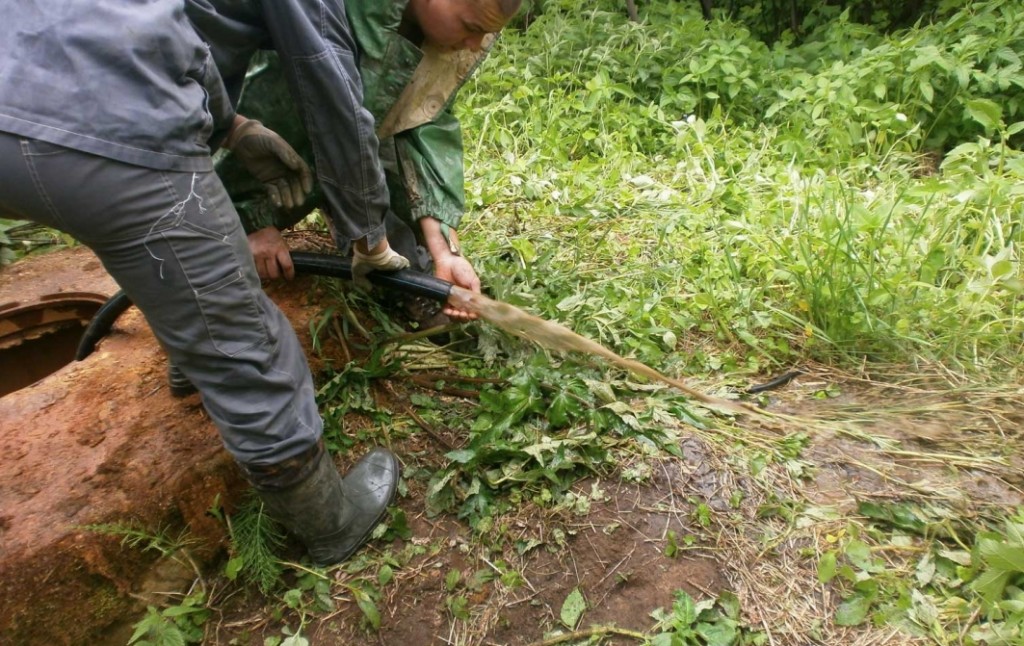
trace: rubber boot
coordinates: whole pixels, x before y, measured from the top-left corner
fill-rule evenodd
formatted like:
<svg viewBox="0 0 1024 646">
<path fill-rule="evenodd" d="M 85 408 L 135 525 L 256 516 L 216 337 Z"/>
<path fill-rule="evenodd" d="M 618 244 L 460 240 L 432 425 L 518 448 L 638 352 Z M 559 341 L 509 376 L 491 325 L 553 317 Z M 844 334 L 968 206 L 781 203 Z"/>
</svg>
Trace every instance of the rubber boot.
<svg viewBox="0 0 1024 646">
<path fill-rule="evenodd" d="M 168 381 L 170 394 L 175 398 L 185 398 L 199 391 L 184 374 L 181 370 L 171 363 L 168 367 Z"/>
<path fill-rule="evenodd" d="M 322 451 L 310 475 L 291 487 L 281 491 L 257 490 L 269 514 L 281 523 L 305 545 L 314 563 L 321 567 L 335 564 L 345 560 L 367 541 L 372 531 L 383 517 L 397 490 L 400 468 L 398 461 L 394 454 L 384 448 L 375 448 L 358 461 L 344 478 L 340 476 L 327 451 Z"/>
</svg>

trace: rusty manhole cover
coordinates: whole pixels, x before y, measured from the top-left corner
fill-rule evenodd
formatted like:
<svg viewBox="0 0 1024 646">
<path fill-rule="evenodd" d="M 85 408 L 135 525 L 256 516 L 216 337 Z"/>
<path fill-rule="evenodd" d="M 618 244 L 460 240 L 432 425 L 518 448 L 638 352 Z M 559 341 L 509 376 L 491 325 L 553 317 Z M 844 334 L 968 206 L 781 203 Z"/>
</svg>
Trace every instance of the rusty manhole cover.
<svg viewBox="0 0 1024 646">
<path fill-rule="evenodd" d="M 0 305 L 0 397 L 30 385 L 55 372 L 73 360 L 82 334 L 91 318 L 108 299 L 103 295 L 86 292 L 67 292 L 44 295 L 35 302 L 25 304 L 14 302 Z"/>
</svg>

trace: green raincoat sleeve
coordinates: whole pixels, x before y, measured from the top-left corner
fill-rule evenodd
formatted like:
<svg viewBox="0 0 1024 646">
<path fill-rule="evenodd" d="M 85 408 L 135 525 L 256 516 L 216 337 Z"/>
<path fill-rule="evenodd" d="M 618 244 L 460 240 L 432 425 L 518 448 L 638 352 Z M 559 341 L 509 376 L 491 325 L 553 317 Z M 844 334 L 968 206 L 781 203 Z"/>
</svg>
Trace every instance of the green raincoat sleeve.
<svg viewBox="0 0 1024 646">
<path fill-rule="evenodd" d="M 460 123 L 449 111 L 443 111 L 435 120 L 397 134 L 393 137 L 399 167 L 396 178 L 389 182 L 389 187 L 392 191 L 392 206 L 395 213 L 408 222 L 414 222 L 427 215 L 458 229 L 465 206 L 462 137 Z"/>
</svg>

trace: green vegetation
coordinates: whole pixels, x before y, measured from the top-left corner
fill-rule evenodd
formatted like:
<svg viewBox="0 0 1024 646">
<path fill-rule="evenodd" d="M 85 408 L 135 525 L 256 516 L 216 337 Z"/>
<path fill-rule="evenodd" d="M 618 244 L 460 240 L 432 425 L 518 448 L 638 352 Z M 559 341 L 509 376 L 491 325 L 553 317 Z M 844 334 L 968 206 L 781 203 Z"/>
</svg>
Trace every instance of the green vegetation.
<svg viewBox="0 0 1024 646">
<path fill-rule="evenodd" d="M 807 13 L 800 33 L 752 33 L 765 3 L 747 3 L 734 20 L 704 21 L 697 2 L 644 2 L 638 23 L 629 22 L 619 1 L 547 0 L 526 31 L 509 31 L 456 104 L 466 132 L 469 212 L 461 236 L 491 295 L 553 320 L 666 373 L 704 382 L 704 389 L 733 397 L 741 385 L 799 364 L 857 373 L 860 382 L 888 382 L 896 396 L 839 409 L 843 384 L 811 386 L 809 401 L 837 404 L 776 423 L 727 417 L 585 358 L 551 356 L 484 324 L 449 350 L 403 341 L 367 298 L 329 285 L 331 309 L 311 324 L 321 348 L 327 338 L 368 338 L 353 311 L 370 312 L 382 327 L 357 360 L 327 371 L 319 391 L 330 447 L 343 453 L 364 441 L 396 445 L 430 432 L 445 458 L 410 454 L 402 496 L 422 493 L 429 515 L 458 517 L 484 566 L 443 570 L 444 608 L 454 627 L 480 620 L 471 600 L 483 589 L 518 590 L 529 580 L 515 564 L 537 547 L 564 549 L 566 532 L 556 519 L 584 517 L 601 498 L 597 482 L 647 483 L 664 456 L 683 459 L 685 442 L 696 438 L 727 477 L 721 506 L 698 492 L 676 503 L 686 512 L 688 535 L 670 531 L 662 539 L 665 560 L 707 549 L 743 588 L 697 599 L 679 589 L 670 608 L 653 608 L 646 633 L 607 626 L 587 629 L 588 590 L 576 588 L 557 602 L 548 643 L 596 643 L 615 635 L 658 646 L 690 644 L 853 643 L 895 633 L 910 643 L 1016 645 L 1024 632 L 1024 512 L 960 489 L 971 478 L 1016 486 L 1024 303 L 1020 264 L 1024 202 L 1024 16 L 1019 1 L 939 2 L 929 23 L 889 30 L 904 17 L 882 13 L 874 27 L 827 8 Z M 340 599 L 356 604 L 367 631 L 381 627 L 379 605 L 401 569 L 454 548 L 448 544 L 385 543 L 411 534 L 400 510 L 378 534 L 385 546 L 326 575 L 276 558 L 261 548 L 258 509 L 234 520 L 236 546 L 227 577 L 244 573 L 272 595 L 286 588 L 279 610 L 286 644 L 304 643 L 303 629 Z M 812 500 L 818 474 L 831 467 L 847 469 L 868 484 L 837 502 Z M 382 382 L 414 379 L 425 391 L 391 408 L 373 395 Z M 537 536 L 513 535 L 508 526 L 520 515 L 552 524 Z M 941 421 L 954 433 L 939 438 L 909 432 Z M 146 627 L 172 619 L 152 610 Z"/>
<path fill-rule="evenodd" d="M 551 3 L 525 34 L 509 33 L 458 106 L 470 132 L 470 198 L 477 208 L 468 245 L 483 260 L 487 282 L 497 297 L 524 305 L 654 366 L 702 371 L 756 369 L 810 357 L 826 361 L 941 361 L 968 370 L 1019 364 L 1021 334 L 1019 260 L 1022 159 L 1020 153 L 1024 36 L 1016 2 L 974 2 L 932 26 L 886 35 L 842 16 L 820 26 L 799 45 L 768 47 L 737 23 L 705 23 L 687 2 L 653 4 L 639 25 L 626 22 L 615 2 L 576 12 L 574 2 Z M 677 349 L 674 340 L 687 339 L 684 366 L 667 365 L 666 353 Z"/>
<path fill-rule="evenodd" d="M 458 104 L 469 144 L 469 197 L 475 208 L 463 237 L 494 296 L 556 321 L 663 371 L 724 382 L 812 359 L 841 368 L 901 365 L 904 372 L 950 370 L 994 385 L 1019 378 L 1024 327 L 1020 254 L 1023 204 L 1024 24 L 1018 2 L 943 3 L 934 23 L 887 33 L 838 13 L 810 26 L 799 42 L 785 36 L 770 47 L 738 22 L 704 22 L 693 2 L 642 5 L 639 23 L 629 23 L 619 2 L 580 3 L 550 1 L 526 32 L 509 32 Z M 453 464 L 431 479 L 430 500 L 487 529 L 491 505 L 560 504 L 574 479 L 627 463 L 623 455 L 678 449 L 678 437 L 695 432 L 729 451 L 739 473 L 763 473 L 767 490 L 780 470 L 808 480 L 815 470 L 804 454 L 809 438 L 798 431 L 778 441 L 716 421 L 662 390 L 642 390 L 622 376 L 547 357 L 483 328 L 478 346 L 508 381 L 482 394 L 465 446 L 448 454 Z M 946 531 L 907 532 L 903 501 L 863 501 L 838 543 L 836 575 L 827 579 L 846 599 L 834 610 L 836 626 L 887 625 L 936 642 L 1011 643 L 1021 635 L 1019 528 L 998 508 L 968 513 L 937 494 L 918 518 L 922 524 L 959 517 Z M 806 536 L 807 507 L 796 490 L 778 508 L 798 507 L 776 536 Z M 741 534 L 734 519 L 695 503 L 695 520 Z M 870 435 L 866 439 L 905 454 L 912 448 Z M 911 558 L 867 556 L 906 547 Z M 777 505 L 764 504 L 758 513 L 767 520 Z M 694 613 L 678 609 L 691 632 Z M 998 545 L 1000 567 L 990 569 Z"/>
<path fill-rule="evenodd" d="M 75 244 L 72 238 L 59 232 L 33 223 L 0 217 L 0 269 L 35 250 L 40 249 L 52 248 L 56 245 L 67 246 Z"/>
</svg>

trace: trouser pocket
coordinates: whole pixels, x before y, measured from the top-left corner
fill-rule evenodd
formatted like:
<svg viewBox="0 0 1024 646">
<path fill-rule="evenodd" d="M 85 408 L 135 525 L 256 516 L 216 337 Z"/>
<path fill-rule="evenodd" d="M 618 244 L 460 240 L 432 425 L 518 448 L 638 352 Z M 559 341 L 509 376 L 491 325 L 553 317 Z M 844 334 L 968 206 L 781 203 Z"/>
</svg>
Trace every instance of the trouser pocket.
<svg viewBox="0 0 1024 646">
<path fill-rule="evenodd" d="M 212 284 L 195 290 L 196 298 L 204 320 L 211 342 L 218 351 L 227 356 L 235 356 L 256 345 L 266 342 L 267 337 L 258 308 L 242 273 L 235 272 Z"/>
</svg>

